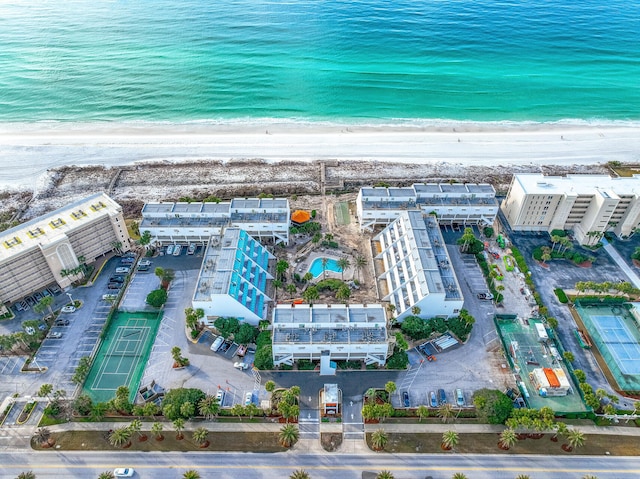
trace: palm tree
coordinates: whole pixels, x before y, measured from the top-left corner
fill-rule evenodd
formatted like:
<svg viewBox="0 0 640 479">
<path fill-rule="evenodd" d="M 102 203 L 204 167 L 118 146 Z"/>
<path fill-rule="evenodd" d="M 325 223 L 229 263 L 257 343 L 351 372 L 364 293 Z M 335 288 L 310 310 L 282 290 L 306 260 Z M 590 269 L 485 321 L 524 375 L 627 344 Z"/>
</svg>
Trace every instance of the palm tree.
<svg viewBox="0 0 640 479">
<path fill-rule="evenodd" d="M 385 430 L 381 429 L 378 429 L 372 433 L 371 438 L 371 444 L 374 450 L 383 450 L 386 446 L 388 442 L 388 436 Z"/>
<path fill-rule="evenodd" d="M 515 445 L 518 440 L 518 435 L 513 429 L 509 428 L 502 431 L 500 435 L 500 442 L 501 446 L 505 449 L 510 449 L 514 445 Z"/>
<path fill-rule="evenodd" d="M 145 434 L 141 433 L 142 426 L 142 422 L 137 419 L 132 421 L 129 427 L 132 433 L 136 433 L 138 436 L 139 441 L 142 442 L 148 438 Z"/>
<path fill-rule="evenodd" d="M 293 283 L 289 283 L 285 288 L 285 289 L 290 295 L 291 300 L 297 291 L 297 288 L 295 284 Z"/>
<path fill-rule="evenodd" d="M 176 432 L 176 439 L 181 441 L 184 437 L 182 433 L 184 429 L 185 422 L 183 418 L 179 418 L 173 421 L 173 426 Z"/>
<path fill-rule="evenodd" d="M 307 301 L 311 306 L 315 300 L 319 299 L 320 296 L 318 290 L 315 286 L 310 286 L 304 291 L 302 297 L 303 295 L 304 300 Z"/>
<path fill-rule="evenodd" d="M 193 433 L 193 440 L 202 448 L 208 447 L 209 443 L 208 438 L 209 433 L 208 429 L 202 427 L 198 427 Z"/>
<path fill-rule="evenodd" d="M 205 419 L 210 420 L 214 418 L 218 413 L 220 408 L 218 400 L 215 396 L 209 395 L 199 401 L 198 408 L 199 414 L 205 417 Z"/>
<path fill-rule="evenodd" d="M 43 397 L 45 397 L 50 400 L 51 394 L 53 391 L 53 385 L 51 384 L 43 384 L 38 391 L 38 396 Z"/>
<path fill-rule="evenodd" d="M 188 470 L 183 474 L 182 479 L 200 479 L 201 477 L 199 473 L 195 470 Z"/>
<path fill-rule="evenodd" d="M 530 479 L 530 476 L 525 474 L 521 474 L 515 477 L 517 478 L 514 479 Z"/>
<path fill-rule="evenodd" d="M 465 474 L 461 473 L 455 473 L 454 475 L 453 473 L 452 479 L 467 479 L 467 476 Z"/>
<path fill-rule="evenodd" d="M 584 446 L 585 442 L 585 436 L 580 430 L 572 428 L 568 430 L 566 434 L 567 438 L 568 446 L 568 450 L 572 450 L 576 448 Z"/>
<path fill-rule="evenodd" d="M 236 403 L 231 409 L 231 414 L 235 416 L 238 416 L 239 420 L 241 421 L 242 416 L 245 415 L 245 409 L 243 405 L 239 403 Z"/>
<path fill-rule="evenodd" d="M 36 479 L 36 474 L 31 471 L 27 471 L 29 472 L 23 472 L 18 475 L 16 479 Z"/>
<path fill-rule="evenodd" d="M 56 442 L 51 439 L 51 433 L 49 429 L 45 427 L 39 428 L 36 432 L 35 436 L 38 441 L 42 447 L 50 447 Z"/>
<path fill-rule="evenodd" d="M 321 258 L 321 264 L 323 272 L 323 278 L 326 277 L 326 272 L 327 266 L 329 259 L 325 257 Z"/>
<path fill-rule="evenodd" d="M 412 315 L 417 316 L 419 316 L 421 312 L 421 308 L 418 306 L 413 306 L 411 309 L 411 311 Z"/>
<path fill-rule="evenodd" d="M 367 262 L 366 258 L 364 256 L 360 255 L 356 257 L 355 262 L 355 266 L 356 270 L 358 273 L 358 280 L 360 283 L 360 274 L 362 269 L 366 266 Z"/>
<path fill-rule="evenodd" d="M 449 450 L 454 448 L 458 445 L 459 441 L 459 436 L 457 432 L 453 431 L 444 431 L 442 438 L 442 444 L 443 448 Z"/>
<path fill-rule="evenodd" d="M 387 470 L 383 470 L 376 475 L 376 479 L 394 479 L 395 477 L 392 472 L 391 472 Z"/>
<path fill-rule="evenodd" d="M 98 477 L 98 479 L 115 479 L 115 477 L 112 471 L 103 471 L 105 472 L 100 473 Z"/>
<path fill-rule="evenodd" d="M 125 426 L 114 429 L 109 436 L 109 441 L 112 446 L 121 447 L 126 447 L 130 445 L 131 431 L 128 427 Z"/>
<path fill-rule="evenodd" d="M 395 382 L 391 381 L 390 381 L 385 384 L 385 391 L 391 396 L 397 389 Z"/>
<path fill-rule="evenodd" d="M 341 278 L 343 282 L 344 280 L 344 273 L 347 268 L 351 265 L 350 261 L 346 258 L 343 257 L 338 260 L 337 263 L 341 270 Z"/>
<path fill-rule="evenodd" d="M 447 422 L 449 418 L 453 417 L 454 413 L 454 410 L 452 405 L 448 403 L 445 403 L 440 406 L 437 411 L 437 415 L 441 418 L 443 423 Z"/>
<path fill-rule="evenodd" d="M 158 422 L 154 422 L 151 427 L 151 431 L 157 441 L 160 441 L 164 439 L 164 437 L 162 434 L 163 429 L 163 425 L 162 424 Z"/>
<path fill-rule="evenodd" d="M 279 435 L 279 440 L 281 444 L 285 447 L 291 447 L 298 440 L 299 436 L 299 430 L 295 425 L 291 424 L 285 424 L 281 429 Z"/>
<path fill-rule="evenodd" d="M 598 479 L 597 476 L 591 475 L 585 475 L 581 478 L 584 479 Z"/>
<path fill-rule="evenodd" d="M 283 282 L 282 281 L 278 279 L 274 279 L 272 282 L 274 289 L 274 302 L 277 297 L 277 290 L 283 286 Z"/>
<path fill-rule="evenodd" d="M 417 409 L 416 413 L 417 413 L 420 423 L 424 417 L 425 418 L 429 416 L 429 409 L 424 405 L 420 405 Z"/>
<path fill-rule="evenodd" d="M 300 470 L 295 470 L 289 477 L 289 479 L 310 479 L 310 475 L 304 470 L 302 469 L 298 469 Z"/>
</svg>

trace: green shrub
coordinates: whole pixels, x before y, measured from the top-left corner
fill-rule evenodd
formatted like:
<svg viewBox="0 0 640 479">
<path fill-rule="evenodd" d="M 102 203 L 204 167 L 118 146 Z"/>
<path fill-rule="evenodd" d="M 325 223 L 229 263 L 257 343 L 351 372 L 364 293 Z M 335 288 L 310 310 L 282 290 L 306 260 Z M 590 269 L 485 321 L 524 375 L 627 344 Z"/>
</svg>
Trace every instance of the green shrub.
<svg viewBox="0 0 640 479">
<path fill-rule="evenodd" d="M 151 307 L 159 308 L 165 304 L 167 300 L 168 296 L 167 291 L 161 288 L 156 290 L 152 291 L 147 295 L 146 301 Z"/>
<path fill-rule="evenodd" d="M 542 257 L 543 253 L 542 250 L 542 246 L 539 246 L 535 248 L 532 253 L 533 258 L 537 261 L 542 261 Z"/>
<path fill-rule="evenodd" d="M 568 299 L 564 291 L 560 288 L 556 288 L 555 290 L 554 288 L 554 293 L 555 293 L 558 299 L 561 303 L 566 304 L 568 301 Z"/>
<path fill-rule="evenodd" d="M 489 238 L 493 237 L 494 233 L 494 229 L 491 227 L 488 226 L 483 229 L 483 231 L 484 235 L 488 238 Z"/>
<path fill-rule="evenodd" d="M 567 232 L 565 230 L 561 230 L 555 229 L 551 231 L 550 236 L 554 236 L 565 237 L 567 236 Z"/>
<path fill-rule="evenodd" d="M 389 358 L 386 365 L 387 369 L 406 369 L 409 363 L 409 361 L 407 353 L 403 351 L 396 351 Z"/>
</svg>

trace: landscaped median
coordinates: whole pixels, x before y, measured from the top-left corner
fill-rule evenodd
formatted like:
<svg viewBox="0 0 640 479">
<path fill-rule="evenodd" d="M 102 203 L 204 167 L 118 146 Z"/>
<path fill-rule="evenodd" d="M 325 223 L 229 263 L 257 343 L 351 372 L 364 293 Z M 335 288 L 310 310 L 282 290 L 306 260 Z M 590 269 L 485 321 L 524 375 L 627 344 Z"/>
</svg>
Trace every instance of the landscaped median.
<svg viewBox="0 0 640 479">
<path fill-rule="evenodd" d="M 534 438 L 519 434 L 517 442 L 507 449 L 500 446 L 500 432 L 465 432 L 464 426 L 454 425 L 449 425 L 447 431 L 441 432 L 386 432 L 386 441 L 383 448 L 374 448 L 372 439 L 377 428 L 367 427 L 366 440 L 370 449 L 385 453 L 425 453 L 429 454 L 442 453 L 446 432 L 452 431 L 457 433 L 457 442 L 449 449 L 451 453 L 470 454 L 525 454 L 548 455 L 590 455 L 635 456 L 640 455 L 640 436 L 633 436 L 619 435 L 614 432 L 607 434 L 584 434 L 584 446 L 573 448 L 573 452 L 566 452 L 561 446 L 566 443 L 566 438 L 561 437 L 556 441 L 552 440 L 554 433 L 532 435 Z M 423 426 L 422 430 L 428 430 L 428 426 Z M 401 426 L 406 430 L 406 425 Z"/>
<path fill-rule="evenodd" d="M 157 440 L 151 430 L 151 424 L 145 424 L 144 433 L 148 435 L 148 439 L 143 441 L 133 436 L 130 440 L 130 446 L 125 450 L 134 451 L 231 451 L 265 453 L 281 452 L 288 449 L 280 445 L 279 438 L 280 425 L 272 432 L 262 432 L 256 431 L 238 432 L 230 431 L 210 432 L 207 437 L 209 443 L 207 447 L 201 447 L 201 445 L 193 436 L 193 432 L 183 432 L 184 439 L 177 439 L 176 431 L 164 431 L 162 440 Z M 109 440 L 110 430 L 72 430 L 53 432 L 55 439 L 55 449 L 68 451 L 81 450 L 92 450 L 123 451 L 123 447 L 112 445 Z M 30 443 L 34 450 L 48 450 L 42 446 L 35 436 Z M 51 427 L 51 431 L 55 431 L 55 427 Z"/>
</svg>

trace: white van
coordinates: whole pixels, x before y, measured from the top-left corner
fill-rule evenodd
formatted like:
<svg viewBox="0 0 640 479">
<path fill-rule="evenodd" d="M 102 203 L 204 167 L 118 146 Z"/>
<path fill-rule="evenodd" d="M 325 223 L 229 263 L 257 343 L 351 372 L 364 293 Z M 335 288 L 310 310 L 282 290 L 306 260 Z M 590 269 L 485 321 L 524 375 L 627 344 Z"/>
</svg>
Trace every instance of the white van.
<svg viewBox="0 0 640 479">
<path fill-rule="evenodd" d="M 173 256 L 178 256 L 181 254 L 182 246 L 179 244 L 174 245 Z"/>
<path fill-rule="evenodd" d="M 210 349 L 215 352 L 218 351 L 218 350 L 224 342 L 224 338 L 222 336 L 218 336 L 214 341 L 211 346 Z"/>
</svg>

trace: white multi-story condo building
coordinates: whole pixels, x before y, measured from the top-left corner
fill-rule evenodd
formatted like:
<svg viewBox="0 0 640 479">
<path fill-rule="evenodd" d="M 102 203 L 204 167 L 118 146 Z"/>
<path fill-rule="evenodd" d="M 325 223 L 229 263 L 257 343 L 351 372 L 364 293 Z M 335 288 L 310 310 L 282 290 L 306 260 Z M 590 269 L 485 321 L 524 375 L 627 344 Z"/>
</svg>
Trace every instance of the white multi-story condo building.
<svg viewBox="0 0 640 479">
<path fill-rule="evenodd" d="M 290 209 L 288 199 L 241 199 L 237 198 L 227 202 L 214 202 L 172 203 L 166 202 L 145 204 L 142 211 L 143 218 L 139 227 L 141 232 L 149 231 L 153 242 L 159 245 L 178 243 L 186 244 L 191 243 L 206 244 L 211 236 L 220 236 L 224 228 L 231 226 L 241 228 L 260 241 L 287 244 L 289 239 Z"/>
<path fill-rule="evenodd" d="M 386 318 L 384 308 L 379 304 L 366 305 L 360 304 L 345 305 L 341 304 L 296 304 L 292 305 L 279 305 L 274 308 L 272 325 L 273 331 L 273 359 L 276 366 L 283 364 L 291 365 L 301 359 L 319 361 L 363 361 L 367 364 L 384 365 L 390 353 L 390 347 L 387 336 Z"/>
<path fill-rule="evenodd" d="M 361 189 L 357 197 L 357 214 L 362 230 L 372 230 L 377 225 L 387 225 L 396 219 L 402 211 L 419 210 L 425 213 L 436 213 L 440 224 L 458 224 L 463 225 L 492 224 L 497 216 L 499 206 L 493 186 L 486 184 L 417 183 L 409 187 L 366 187 Z"/>
<path fill-rule="evenodd" d="M 233 227 L 225 228 L 222 236 L 212 236 L 208 242 L 192 302 L 193 308 L 202 308 L 208 321 L 220 317 L 232 317 L 257 325 L 260 319 L 265 319 L 268 303 L 272 299 L 266 294 L 268 281 L 274 279 L 269 272 L 269 262 L 275 258 L 267 249 L 242 229 Z"/>
<path fill-rule="evenodd" d="M 541 174 L 515 174 L 506 197 L 501 206 L 503 212 L 513 231 L 533 231 L 572 230 L 577 241 L 583 244 L 592 244 L 597 242 L 607 230 L 623 238 L 632 236 L 640 222 L 640 175 L 616 179 L 606 175 L 589 175 L 545 176 Z"/>
<path fill-rule="evenodd" d="M 379 296 L 384 301 L 389 301 L 395 309 L 398 320 L 413 314 L 412 308 L 416 307 L 420 308 L 419 316 L 425 318 L 438 317 L 448 317 L 458 315 L 463 305 L 464 299 L 435 216 L 414 210 L 400 212 L 399 217 L 372 239 L 374 251 L 374 265 L 378 280 Z"/>
<path fill-rule="evenodd" d="M 100 193 L 74 203 L 0 233 L 0 302 L 5 303 L 12 303 L 24 297 L 54 284 L 67 288 L 77 276 L 67 273 L 80 266 L 80 261 L 90 264 L 98 257 L 114 250 L 126 251 L 130 249 L 129 238 L 121 207 L 106 194 Z"/>
</svg>

